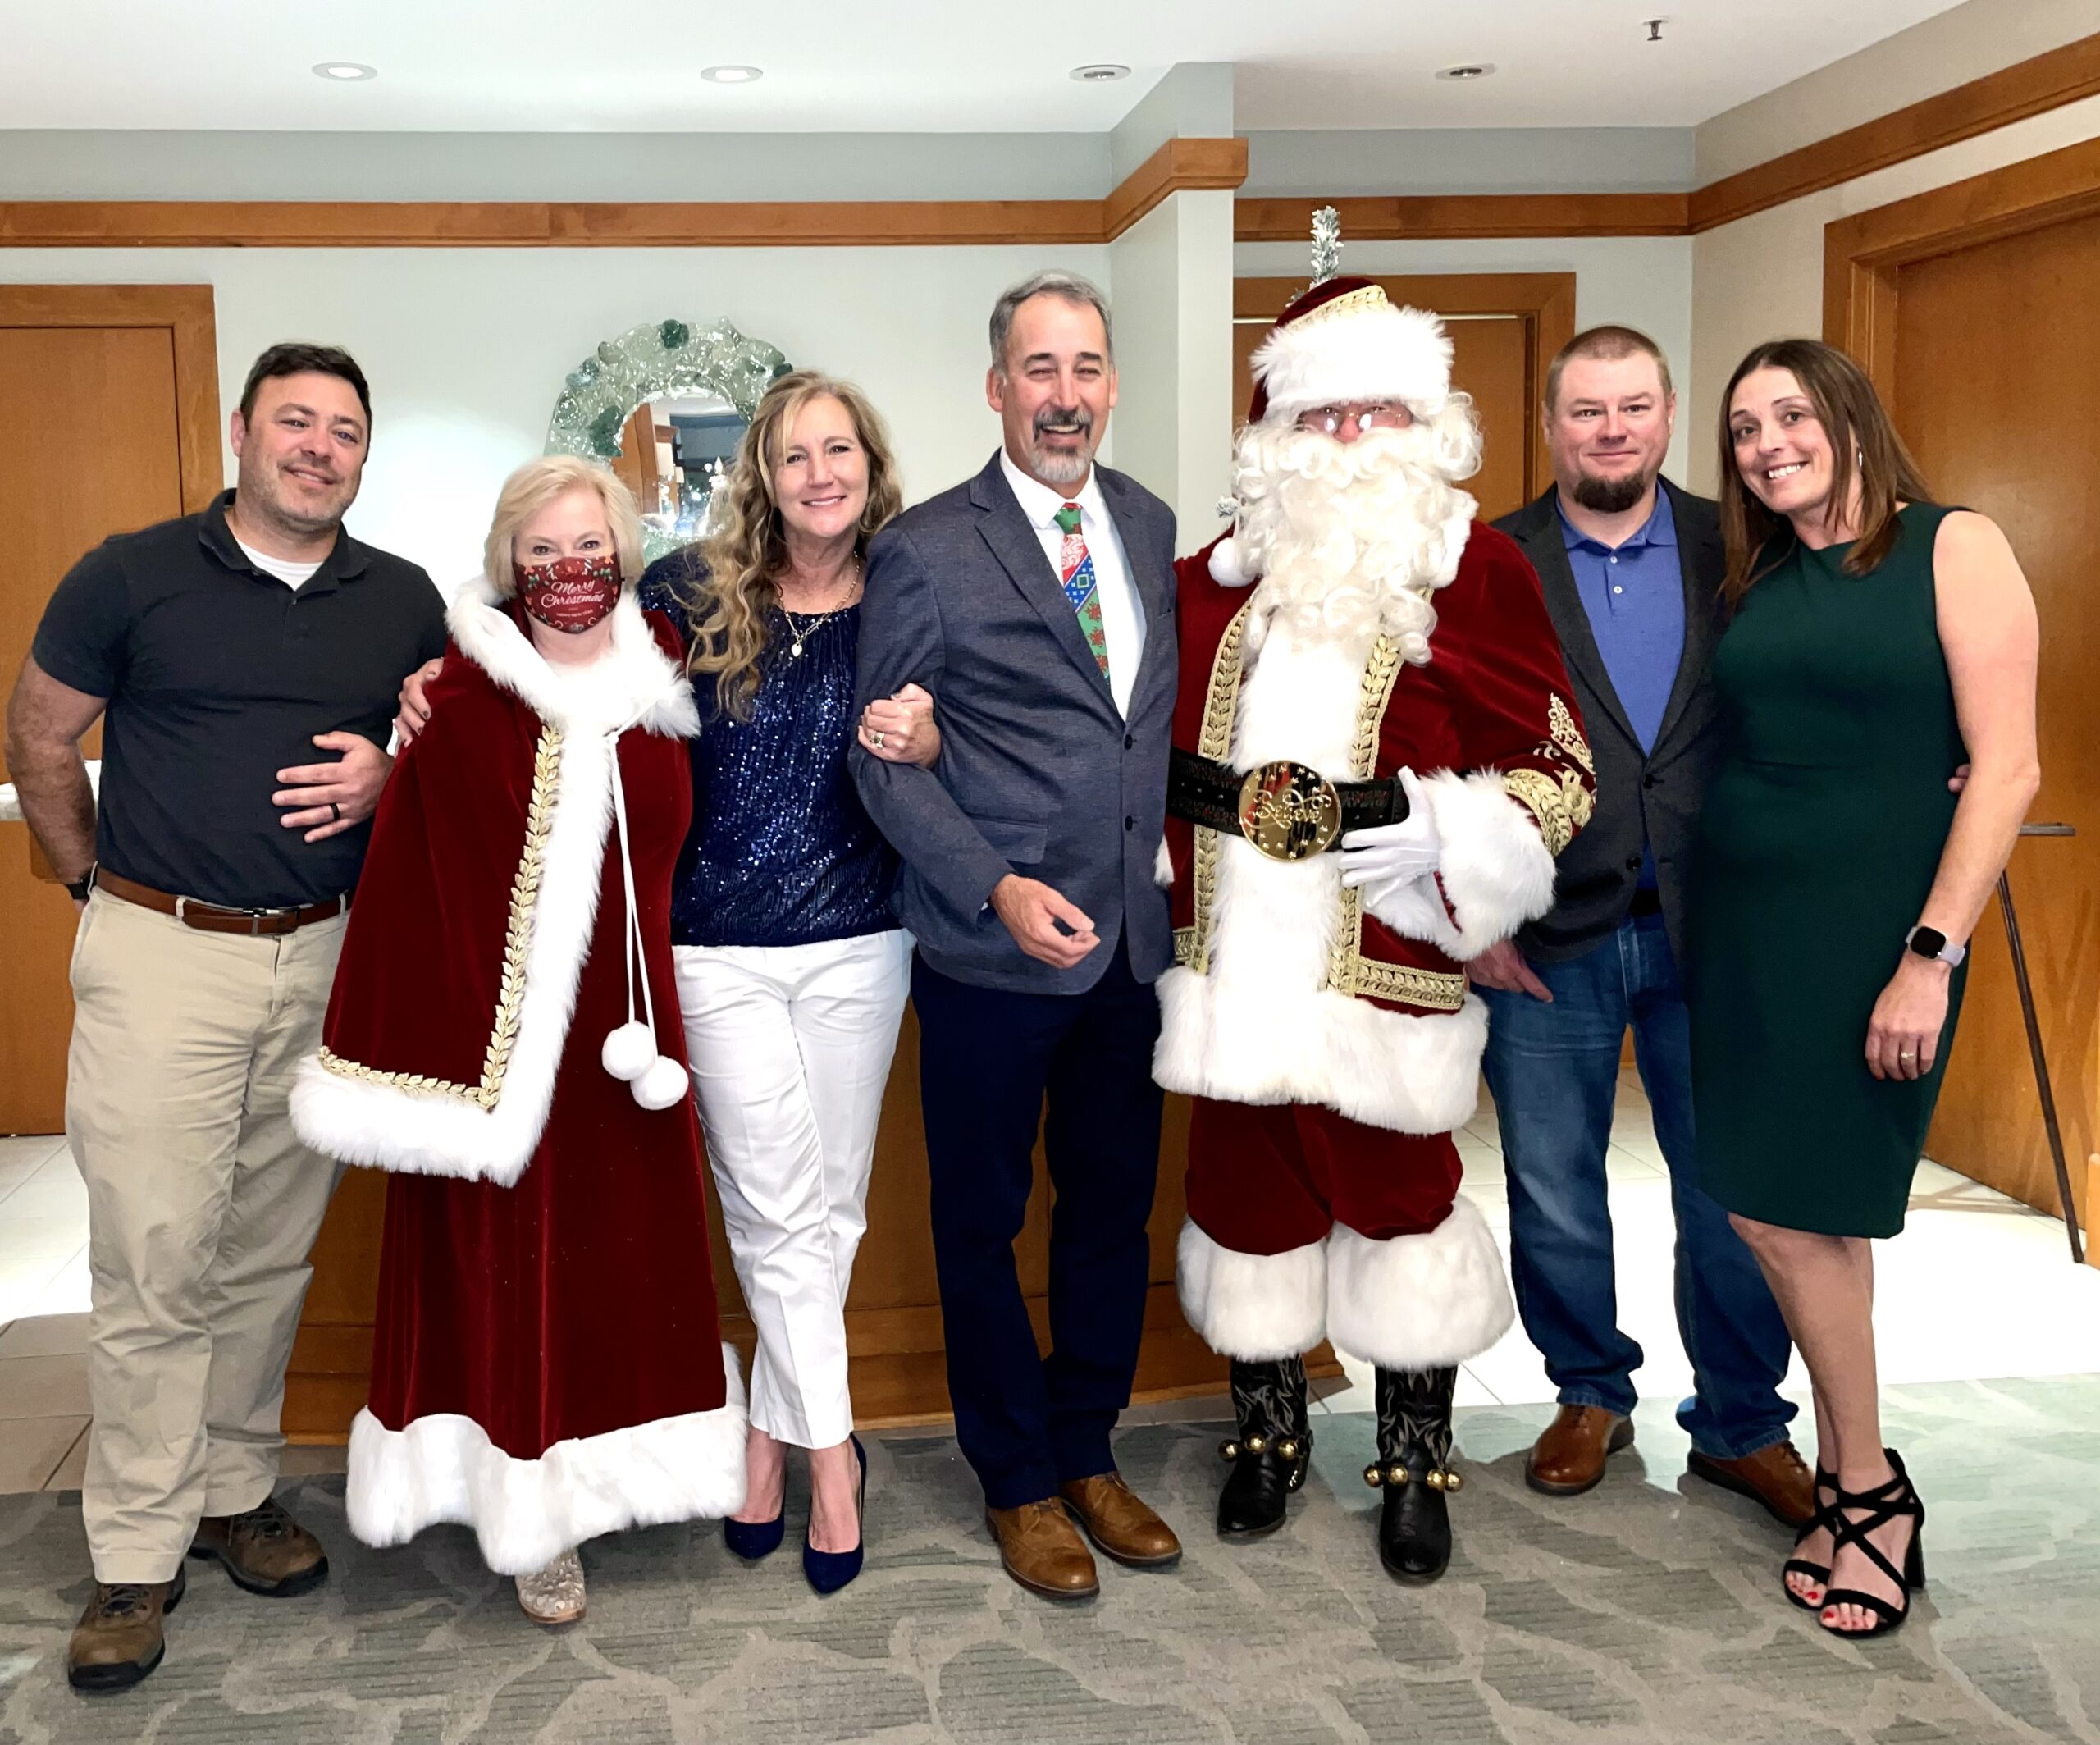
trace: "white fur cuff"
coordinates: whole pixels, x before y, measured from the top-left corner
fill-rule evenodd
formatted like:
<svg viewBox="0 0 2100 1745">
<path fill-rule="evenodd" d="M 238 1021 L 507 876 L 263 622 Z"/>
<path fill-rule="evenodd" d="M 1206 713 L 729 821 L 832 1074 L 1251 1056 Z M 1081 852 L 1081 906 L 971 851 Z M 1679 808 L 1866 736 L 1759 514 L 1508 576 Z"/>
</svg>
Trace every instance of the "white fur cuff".
<svg viewBox="0 0 2100 1745">
<path fill-rule="evenodd" d="M 1499 1248 L 1478 1210 L 1461 1195 L 1445 1221 L 1431 1232 L 1376 1241 L 1338 1223 L 1329 1238 L 1327 1326 L 1330 1336 L 1344 1350 L 1384 1368 L 1421 1369 L 1455 1365 L 1488 1350 L 1511 1326 L 1515 1313 Z"/>
<path fill-rule="evenodd" d="M 1177 1281 L 1184 1318 L 1215 1352 L 1245 1362 L 1271 1361 L 1301 1355 L 1323 1339 L 1328 1283 L 1325 1240 L 1272 1255 L 1250 1254 L 1221 1247 L 1191 1220 L 1185 1222 L 1178 1245 Z"/>
<path fill-rule="evenodd" d="M 1553 905 L 1555 866 L 1530 811 L 1508 796 L 1500 776 L 1489 771 L 1462 776 L 1446 770 L 1422 781 L 1422 791 L 1431 810 L 1443 847 L 1438 874 L 1456 920 L 1439 913 L 1428 933 L 1395 928 L 1436 943 L 1454 959 L 1466 961 L 1514 934 L 1524 924 L 1546 914 Z"/>
<path fill-rule="evenodd" d="M 746 1395 L 735 1351 L 724 1345 L 727 1403 L 717 1410 L 686 1414 L 554 1444 L 536 1459 L 516 1459 L 494 1446 L 482 1426 L 462 1414 L 433 1414 L 390 1431 L 364 1409 L 353 1423 L 346 1485 L 348 1523 L 358 1540 L 377 1547 L 404 1544 L 429 1525 L 454 1523 L 472 1527 L 487 1568 L 501 1575 L 531 1573 L 589 1538 L 630 1528 L 731 1514 L 745 1501 Z"/>
</svg>

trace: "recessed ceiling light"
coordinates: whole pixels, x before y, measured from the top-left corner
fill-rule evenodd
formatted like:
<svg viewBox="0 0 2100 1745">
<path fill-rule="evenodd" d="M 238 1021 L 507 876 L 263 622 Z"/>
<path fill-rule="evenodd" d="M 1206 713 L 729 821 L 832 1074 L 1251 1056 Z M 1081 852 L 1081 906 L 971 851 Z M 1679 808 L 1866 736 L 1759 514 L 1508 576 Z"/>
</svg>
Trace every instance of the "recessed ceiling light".
<svg viewBox="0 0 2100 1745">
<path fill-rule="evenodd" d="M 702 69 L 701 76 L 707 81 L 724 85 L 740 85 L 755 82 L 763 77 L 763 70 L 755 66 L 742 65 L 719 65 Z"/>
<path fill-rule="evenodd" d="M 1091 83 L 1115 81 L 1128 77 L 1131 70 L 1128 66 L 1114 63 L 1091 63 L 1072 68 L 1069 75 L 1074 81 Z"/>
<path fill-rule="evenodd" d="M 1496 70 L 1493 63 L 1466 63 L 1444 68 L 1436 73 L 1435 77 L 1440 80 L 1459 82 L 1477 80 L 1492 75 Z"/>
<path fill-rule="evenodd" d="M 367 65 L 347 62 L 325 62 L 314 65 L 311 70 L 317 76 L 337 82 L 354 82 L 372 80 L 377 76 L 377 69 Z"/>
</svg>

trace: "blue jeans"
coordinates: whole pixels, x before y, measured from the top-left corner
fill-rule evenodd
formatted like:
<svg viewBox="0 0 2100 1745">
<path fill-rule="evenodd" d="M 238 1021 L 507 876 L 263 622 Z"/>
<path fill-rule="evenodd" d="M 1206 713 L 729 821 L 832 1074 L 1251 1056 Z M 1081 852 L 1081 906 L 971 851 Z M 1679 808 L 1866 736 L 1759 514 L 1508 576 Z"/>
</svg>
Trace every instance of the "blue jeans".
<svg viewBox="0 0 2100 1745">
<path fill-rule="evenodd" d="M 1563 1403 L 1630 1414 L 1637 1399 L 1631 1373 L 1644 1361 L 1640 1345 L 1618 1329 L 1605 1166 L 1623 1036 L 1632 1024 L 1637 1062 L 1670 1176 L 1675 1223 L 1675 1310 L 1696 1388 L 1676 1415 L 1697 1450 L 1714 1458 L 1738 1459 L 1784 1439 L 1797 1408 L 1776 1391 L 1790 1361 L 1790 1337 L 1759 1267 L 1720 1207 L 1696 1185 L 1687 1013 L 1661 916 L 1629 917 L 1613 936 L 1573 961 L 1531 966 L 1554 1000 L 1482 989 L 1491 1016 L 1484 1071 L 1497 1111 L 1508 1184 L 1513 1280 L 1520 1315 Z"/>
</svg>

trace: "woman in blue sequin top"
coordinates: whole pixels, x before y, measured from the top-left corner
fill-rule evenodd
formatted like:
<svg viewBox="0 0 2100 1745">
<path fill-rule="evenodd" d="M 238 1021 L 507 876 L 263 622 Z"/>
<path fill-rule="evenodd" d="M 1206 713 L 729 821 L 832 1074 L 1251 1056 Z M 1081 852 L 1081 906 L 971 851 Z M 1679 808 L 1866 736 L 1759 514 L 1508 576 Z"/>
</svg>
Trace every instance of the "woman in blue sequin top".
<svg viewBox="0 0 2100 1745">
<path fill-rule="evenodd" d="M 779 1545 L 788 1446 L 808 1449 L 813 1500 L 804 1567 L 819 1592 L 841 1586 L 860 1569 L 862 1457 L 852 1436 L 842 1307 L 860 1238 L 878 1120 L 906 993 L 911 943 L 888 911 L 895 857 L 861 806 L 846 762 L 851 739 L 862 553 L 866 541 L 901 506 L 895 468 L 879 415 L 851 386 L 803 371 L 775 382 L 759 405 L 715 505 L 715 528 L 702 546 L 658 562 L 644 578 L 641 600 L 685 628 L 703 727 L 692 745 L 693 823 L 673 883 L 673 953 L 698 1100 L 735 1265 L 759 1335 L 751 1378 L 747 1504 L 724 1529 L 732 1550 L 760 1557 Z M 916 688 L 873 706 L 858 732 L 877 756 L 931 764 L 938 749 L 929 698 Z"/>
</svg>

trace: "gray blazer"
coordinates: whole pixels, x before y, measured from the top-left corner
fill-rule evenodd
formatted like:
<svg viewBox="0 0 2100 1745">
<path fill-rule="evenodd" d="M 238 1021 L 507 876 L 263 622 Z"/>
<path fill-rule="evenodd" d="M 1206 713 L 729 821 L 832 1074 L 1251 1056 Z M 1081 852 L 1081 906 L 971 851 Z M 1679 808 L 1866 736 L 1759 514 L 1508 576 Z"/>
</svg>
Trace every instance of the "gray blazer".
<svg viewBox="0 0 2100 1745">
<path fill-rule="evenodd" d="M 1546 963 L 1576 957 L 1614 932 L 1626 916 L 1637 884 L 1644 831 L 1655 857 L 1659 896 L 1669 940 L 1680 963 L 1684 961 L 1686 888 L 1693 838 L 1705 791 L 1720 761 L 1722 734 L 1708 667 L 1724 622 L 1719 592 L 1725 561 L 1714 502 L 1684 492 L 1664 479 L 1677 532 L 1685 599 L 1686 639 L 1676 678 L 1652 751 L 1644 755 L 1608 675 L 1568 563 L 1554 488 L 1494 524 L 1518 541 L 1539 575 L 1596 761 L 1595 815 L 1558 859 L 1555 907 L 1522 931 L 1518 944 L 1527 957 Z"/>
<path fill-rule="evenodd" d="M 934 770 L 883 761 L 855 744 L 851 765 L 865 807 L 904 862 L 893 906 L 930 967 L 966 984 L 1013 991 L 1076 994 L 1101 978 L 1121 933 L 1139 980 L 1155 980 L 1173 961 L 1167 897 L 1153 880 L 1163 827 L 1170 734 L 1177 674 L 1173 562 L 1176 518 L 1166 505 L 1128 477 L 1097 467 L 1102 496 L 1119 533 L 1146 623 L 1146 642 L 1125 720 L 1041 544 L 1002 474 L 997 454 L 977 477 L 905 512 L 870 544 L 859 646 L 856 710 L 915 682 L 934 694 L 943 747 Z M 1025 955 L 987 903 L 992 888 L 1011 871 L 1049 884 L 1093 920 L 1102 945 L 1062 972 Z"/>
</svg>

